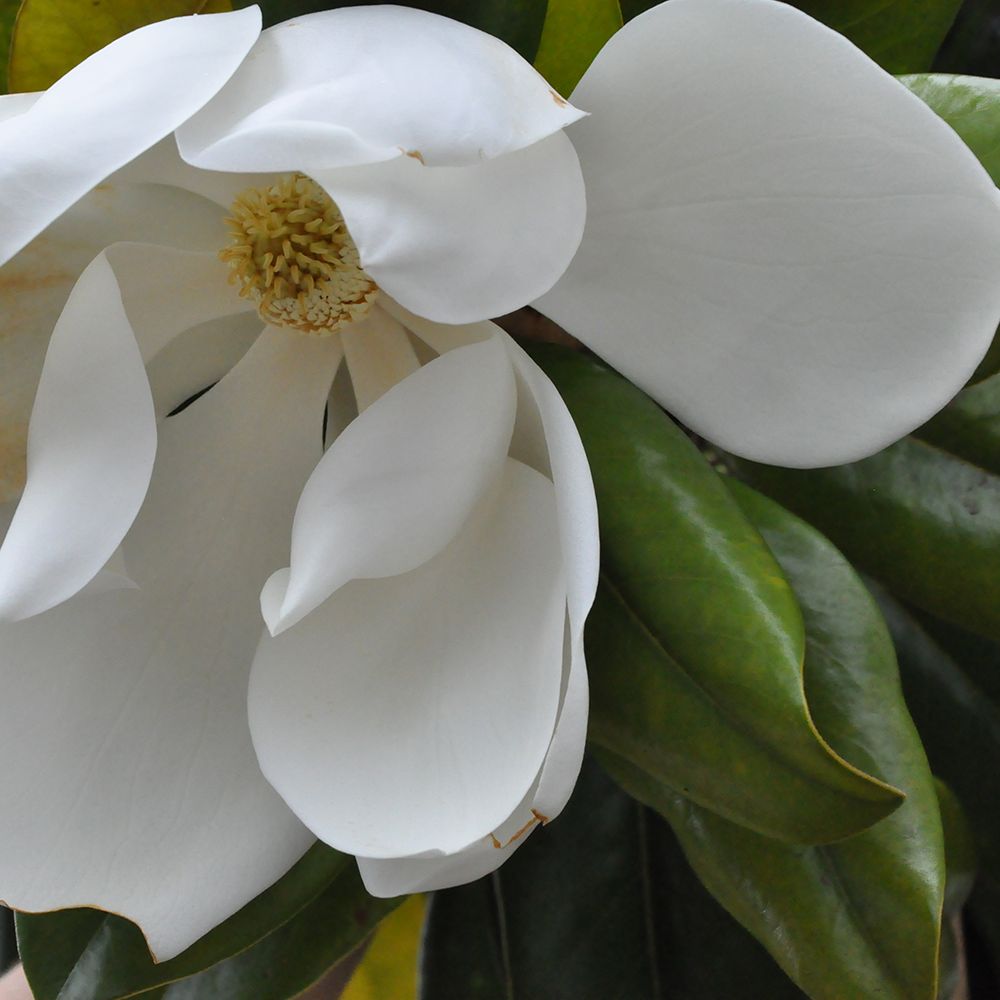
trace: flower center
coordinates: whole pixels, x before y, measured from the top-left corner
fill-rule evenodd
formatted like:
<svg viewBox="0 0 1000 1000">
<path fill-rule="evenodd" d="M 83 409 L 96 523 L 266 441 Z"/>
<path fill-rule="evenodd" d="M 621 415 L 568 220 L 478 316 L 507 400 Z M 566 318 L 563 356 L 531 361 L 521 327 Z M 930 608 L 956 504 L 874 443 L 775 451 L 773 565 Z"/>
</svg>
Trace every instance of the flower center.
<svg viewBox="0 0 1000 1000">
<path fill-rule="evenodd" d="M 326 336 L 367 314 L 378 292 L 378 285 L 361 269 L 358 250 L 336 205 L 320 186 L 300 173 L 284 177 L 268 188 L 249 188 L 238 195 L 232 206 L 232 216 L 227 220 L 231 241 L 218 255 L 231 268 L 230 282 L 239 286 L 240 296 L 253 300 L 262 319 L 274 325 L 292 328 L 313 335 Z"/>
</svg>

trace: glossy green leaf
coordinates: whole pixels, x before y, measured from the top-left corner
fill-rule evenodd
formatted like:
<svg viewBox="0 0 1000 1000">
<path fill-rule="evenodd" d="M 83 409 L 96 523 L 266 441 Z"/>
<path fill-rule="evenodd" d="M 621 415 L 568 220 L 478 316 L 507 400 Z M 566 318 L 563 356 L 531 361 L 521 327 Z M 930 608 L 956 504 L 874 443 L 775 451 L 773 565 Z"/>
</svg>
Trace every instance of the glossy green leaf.
<svg viewBox="0 0 1000 1000">
<path fill-rule="evenodd" d="M 350 863 L 329 887 L 295 917 L 248 949 L 192 977 L 171 984 L 161 989 L 134 995 L 144 1000 L 290 1000 L 315 983 L 365 940 L 383 918 L 402 903 L 403 899 L 373 899 L 365 890 L 355 864 Z"/>
<path fill-rule="evenodd" d="M 933 59 L 954 20 L 962 0 L 793 0 L 792 4 L 847 37 L 890 72 L 895 73 L 919 72 L 930 68 Z M 627 20 L 656 4 L 659 0 L 622 0 L 622 12 Z"/>
<path fill-rule="evenodd" d="M 962 982 L 961 944 L 957 930 L 960 925 L 962 911 L 972 890 L 976 875 L 976 852 L 971 831 L 959 800 L 946 784 L 937 779 L 936 786 L 945 845 L 946 877 L 939 964 L 940 972 L 938 1000 L 953 1000 Z"/>
<path fill-rule="evenodd" d="M 652 401 L 608 368 L 577 353 L 547 345 L 532 351 L 567 402 L 579 429 L 595 479 L 602 539 L 602 582 L 586 633 L 591 689 L 590 738 L 696 802 L 749 827 L 793 842 L 826 842 L 866 828 L 894 809 L 899 793 L 839 760 L 814 730 L 803 691 L 804 635 L 800 611 L 785 578 L 758 534 L 693 444 Z"/>
<path fill-rule="evenodd" d="M 502 39 L 529 61 L 533 61 L 538 51 L 548 0 L 415 0 L 404 5 L 434 12 L 463 22 Z M 252 0 L 262 8 L 266 27 L 297 16 L 322 10 L 353 6 L 367 6 L 381 0 Z M 250 5 L 250 0 L 240 0 L 234 5 L 242 7 Z"/>
<path fill-rule="evenodd" d="M 937 956 L 945 878 L 943 842 L 935 789 L 921 744 L 902 700 L 891 641 L 876 606 L 845 560 L 813 529 L 739 483 L 730 484 L 741 505 L 761 531 L 792 584 L 802 606 L 812 658 L 807 659 L 807 689 L 818 725 L 840 753 L 907 790 L 907 800 L 893 815 L 862 834 L 832 845 L 794 848 L 724 820 L 654 781 L 621 758 L 602 757 L 619 780 L 668 818 L 699 878 L 724 906 L 768 948 L 774 958 L 813 1000 L 878 997 L 887 1000 L 933 1000 L 937 989 Z"/>
<path fill-rule="evenodd" d="M 623 24 L 619 0 L 548 0 L 548 8 L 536 59 L 535 66 L 554 88 L 564 95 L 569 95 L 604 44 Z"/>
<path fill-rule="evenodd" d="M 972 150 L 996 182 L 1000 184 L 1000 80 L 986 78 L 943 74 L 916 74 L 903 76 L 899 79 L 951 126 Z"/>
<path fill-rule="evenodd" d="M 996 414 L 1000 413 L 1000 376 L 963 390 L 949 407 L 916 434 L 863 461 L 849 465 L 817 470 L 786 470 L 733 459 L 733 466 L 742 477 L 818 527 L 858 566 L 889 585 L 898 596 L 938 616 L 978 633 L 1000 639 L 1000 601 L 996 600 L 997 554 L 1000 550 L 1000 453 Z"/>
<path fill-rule="evenodd" d="M 88 0 L 87 4 L 76 0 L 23 0 L 13 32 L 8 70 L 8 84 L 11 92 L 44 90 L 87 57 L 119 37 L 141 26 L 172 17 L 231 9 L 227 0 Z"/>
<path fill-rule="evenodd" d="M 353 859 L 317 844 L 278 882 L 171 961 L 154 964 L 138 927 L 123 918 L 90 909 L 72 909 L 40 914 L 17 914 L 18 937 L 26 972 L 38 1000 L 72 997 L 76 1000 L 103 1000 L 132 995 L 197 973 L 252 947 L 278 928 L 302 913 L 354 866 Z"/>
<path fill-rule="evenodd" d="M 982 867 L 1000 879 L 1000 709 L 901 605 L 882 588 L 874 587 L 874 592 L 893 636 L 906 700 L 919 732 L 934 772 L 946 781 L 961 803 L 970 821 Z"/>
<path fill-rule="evenodd" d="M 567 810 L 554 823 L 536 832 L 493 877 L 433 895 L 422 952 L 421 1000 L 713 1000 L 799 1000 L 803 997 L 758 944 L 715 903 L 692 873 L 664 821 L 626 796 L 592 761 L 587 761 Z"/>
</svg>

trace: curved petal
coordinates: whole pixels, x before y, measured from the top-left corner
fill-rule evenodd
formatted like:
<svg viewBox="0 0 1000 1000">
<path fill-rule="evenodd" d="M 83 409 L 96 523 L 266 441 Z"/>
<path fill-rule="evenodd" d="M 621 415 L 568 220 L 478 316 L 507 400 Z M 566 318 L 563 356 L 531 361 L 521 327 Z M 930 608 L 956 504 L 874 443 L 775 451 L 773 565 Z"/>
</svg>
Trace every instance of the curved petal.
<svg viewBox="0 0 1000 1000">
<path fill-rule="evenodd" d="M 220 384 L 161 428 L 160 450 L 146 503 L 124 544 L 124 560 L 139 589 L 79 597 L 39 617 L 0 629 L 0 750 L 19 765 L 0 774 L 0 797 L 8 805 L 0 833 L 0 895 L 12 906 L 29 911 L 92 904 L 139 922 L 158 960 L 169 959 L 247 902 L 283 873 L 313 841 L 261 776 L 250 741 L 245 702 L 248 672 L 261 629 L 256 596 L 269 568 L 287 546 L 287 532 L 298 491 L 321 452 L 322 411 L 336 359 L 334 344 L 271 330 Z"/>
<path fill-rule="evenodd" d="M 249 699 L 251 732 L 263 772 L 304 823 L 336 848 L 368 857 L 396 857 L 431 851 L 458 852 L 505 822 L 533 783 L 552 737 L 560 697 L 565 596 L 552 484 L 529 467 L 509 460 L 501 487 L 482 503 L 461 532 L 442 553 L 412 572 L 386 579 L 353 581 L 282 637 L 262 639 L 252 672 Z"/>
<path fill-rule="evenodd" d="M 581 767 L 586 741 L 588 697 L 582 641 L 567 645 L 567 655 L 571 657 L 566 690 L 555 731 L 539 777 L 507 822 L 489 836 L 454 854 L 443 856 L 390 858 L 357 858 L 360 873 L 369 893 L 382 898 L 446 888 L 474 881 L 501 866 L 541 823 L 556 818 L 568 801 Z"/>
<path fill-rule="evenodd" d="M 0 314 L 2 318 L 2 340 L 0 349 L 0 500 L 14 500 L 23 490 L 28 421 L 51 332 L 75 282 L 89 263 L 106 247 L 116 242 L 139 240 L 189 249 L 215 249 L 223 229 L 222 216 L 202 199 L 176 189 L 150 184 L 105 183 L 79 201 L 0 269 Z"/>
<path fill-rule="evenodd" d="M 563 133 L 558 133 L 527 148 L 474 166 L 429 168 L 408 157 L 364 167 L 312 173 L 338 204 L 357 244 L 363 266 L 387 293 L 412 312 L 445 323 L 463 323 L 513 311 L 547 291 L 562 275 L 580 244 L 587 207 L 579 163 L 571 142 Z"/>
<path fill-rule="evenodd" d="M 512 369 L 498 336 L 487 343 L 472 345 L 432 361 L 383 395 L 340 434 L 323 457 L 303 491 L 293 525 L 290 568 L 273 575 L 262 598 L 263 614 L 273 635 L 292 626 L 350 580 L 393 576 L 413 570 L 440 552 L 456 536 L 479 502 L 495 485 L 503 471 L 514 419 L 515 397 Z"/>
<path fill-rule="evenodd" d="M 877 450 L 922 423 L 961 387 L 990 343 L 1000 311 L 1000 200 L 989 177 L 947 124 L 843 38 L 791 7 L 766 0 L 672 0 L 636 18 L 610 40 L 573 95 L 593 116 L 571 128 L 588 187 L 588 227 L 579 252 L 561 283 L 536 305 L 700 433 L 733 452 L 761 461 L 804 467 L 852 461 Z"/>
<path fill-rule="evenodd" d="M 249 58 L 211 104 L 177 131 L 182 156 L 193 165 L 216 170 L 251 171 L 306 171 L 379 162 L 407 154 L 421 157 L 428 165 L 468 165 L 529 146 L 582 116 L 557 95 L 528 63 L 498 39 L 446 17 L 397 6 L 362 6 L 301 16 L 264 31 Z"/>
<path fill-rule="evenodd" d="M 115 550 L 137 514 L 148 485 L 156 449 L 156 427 L 148 381 L 112 268 L 103 254 L 91 263 L 75 286 L 52 335 L 31 418 L 28 442 L 28 474 L 23 496 L 0 550 L 0 620 L 16 620 L 45 611 L 76 593 L 99 571 Z"/>
<path fill-rule="evenodd" d="M 180 333 L 199 324 L 227 316 L 256 312 L 253 304 L 242 298 L 228 281 L 230 270 L 215 253 L 193 252 L 168 247 L 136 243 L 120 243 L 108 248 L 105 255 L 111 265 L 120 288 L 124 309 L 134 331 L 144 362 L 150 361 Z"/>
<path fill-rule="evenodd" d="M 27 111 L 0 122 L 0 143 L 5 151 L 0 162 L 0 201 L 4 222 L 0 235 L 0 260 L 6 261 L 62 213 L 106 177 L 163 138 L 200 108 L 231 76 L 257 38 L 260 28 L 260 10 L 254 7 L 232 13 L 175 18 L 145 26 L 113 42 L 73 69 L 40 97 Z"/>
<path fill-rule="evenodd" d="M 510 454 L 552 478 L 555 486 L 560 535 L 567 579 L 569 621 L 573 643 L 582 643 L 584 623 L 596 595 L 600 565 L 598 511 L 592 476 L 580 436 L 565 403 L 547 376 L 511 338 L 504 333 L 504 341 L 518 378 L 518 414 Z"/>
</svg>

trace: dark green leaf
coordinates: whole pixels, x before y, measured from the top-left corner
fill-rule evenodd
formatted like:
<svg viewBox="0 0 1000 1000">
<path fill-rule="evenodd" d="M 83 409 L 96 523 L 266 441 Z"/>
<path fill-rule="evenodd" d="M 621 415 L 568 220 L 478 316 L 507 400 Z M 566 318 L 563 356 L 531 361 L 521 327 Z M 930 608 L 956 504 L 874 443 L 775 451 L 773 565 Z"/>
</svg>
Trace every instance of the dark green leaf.
<svg viewBox="0 0 1000 1000">
<path fill-rule="evenodd" d="M 380 921 L 401 903 L 402 899 L 373 899 L 365 890 L 353 861 L 343 870 L 326 890 L 292 919 L 251 947 L 203 972 L 150 993 L 136 994 L 143 1000 L 278 1000 L 290 1000 L 315 983 L 363 942 Z"/>
<path fill-rule="evenodd" d="M 1000 879 L 1000 710 L 973 682 L 908 612 L 882 588 L 874 587 L 874 591 L 894 640 L 906 699 L 928 755 L 933 771 L 944 779 L 959 799 L 971 822 L 981 865 Z"/>
<path fill-rule="evenodd" d="M 548 8 L 535 65 L 552 86 L 562 94 L 569 95 L 604 44 L 623 24 L 618 0 L 548 0 Z"/>
<path fill-rule="evenodd" d="M 820 470 L 789 470 L 732 460 L 737 473 L 819 528 L 857 565 L 889 585 L 895 593 L 919 607 L 973 631 L 1000 638 L 1000 601 L 996 601 L 997 553 L 1000 549 L 1000 476 L 989 470 L 999 463 L 990 446 L 991 417 L 977 417 L 971 412 L 977 402 L 996 392 L 992 379 L 963 391 L 954 403 L 926 429 L 861 462 Z M 920 437 L 926 433 L 991 463 L 987 468 Z M 982 434 L 969 429 L 978 421 Z"/>
<path fill-rule="evenodd" d="M 891 73 L 919 72 L 928 69 L 950 27 L 961 4 L 961 0 L 793 0 L 793 5 L 847 37 Z M 622 12 L 627 20 L 656 4 L 657 0 L 622 0 Z"/>
<path fill-rule="evenodd" d="M 426 10 L 456 19 L 502 39 L 529 61 L 533 61 L 538 51 L 548 0 L 415 0 L 404 5 Z M 262 9 L 266 27 L 297 16 L 322 10 L 353 6 L 363 6 L 381 2 L 381 0 L 254 0 Z M 236 6 L 249 6 L 248 0 L 241 0 Z"/>
<path fill-rule="evenodd" d="M 954 25 L 936 59 L 933 69 L 943 72 L 996 76 L 1000 62 L 1000 9 L 995 0 L 965 0 Z"/>
<path fill-rule="evenodd" d="M 748 488 L 732 483 L 737 499 L 762 532 L 794 588 L 804 612 L 809 646 L 806 685 L 818 725 L 839 753 L 907 790 L 907 800 L 896 813 L 864 833 L 831 846 L 793 847 L 762 836 L 700 808 L 619 758 L 606 758 L 616 777 L 669 819 L 695 871 L 716 898 L 766 946 L 785 971 L 815 1000 L 842 1000 L 846 997 L 879 997 L 897 1000 L 932 1000 L 937 990 L 937 956 L 945 876 L 941 827 L 934 785 L 919 740 L 903 704 L 890 638 L 873 602 L 845 560 L 818 533 Z"/>
<path fill-rule="evenodd" d="M 958 799 L 943 781 L 935 780 L 944 836 L 946 863 L 946 879 L 940 951 L 940 976 L 938 1000 L 953 1000 L 962 980 L 961 946 L 957 929 L 960 924 L 962 910 L 972 890 L 976 875 L 976 854 L 972 833 Z"/>
<path fill-rule="evenodd" d="M 794 842 L 826 842 L 863 829 L 890 812 L 899 801 L 897 792 L 849 767 L 832 753 L 813 727 L 802 688 L 804 640 L 801 615 L 790 588 L 763 541 L 693 444 L 646 396 L 604 366 L 577 353 L 548 345 L 533 352 L 561 393 L 577 422 L 594 476 L 602 536 L 602 586 L 586 632 L 592 699 L 589 737 L 698 803 L 749 827 Z"/>
<path fill-rule="evenodd" d="M 317 844 L 281 880 L 174 959 L 155 965 L 137 927 L 126 919 L 87 908 L 40 914 L 17 914 L 18 937 L 26 972 L 37 1000 L 102 1000 L 131 995 L 197 973 L 247 949 L 301 913 L 355 865 L 349 857 Z"/>
<path fill-rule="evenodd" d="M 436 893 L 431 902 L 422 955 L 421 1000 L 715 1000 L 801 1000 L 802 995 L 751 937 L 716 904 L 698 882 L 664 822 L 623 794 L 595 764 L 586 762 L 570 805 L 558 820 L 533 834 L 521 849 L 493 876 L 468 886 Z"/>
</svg>

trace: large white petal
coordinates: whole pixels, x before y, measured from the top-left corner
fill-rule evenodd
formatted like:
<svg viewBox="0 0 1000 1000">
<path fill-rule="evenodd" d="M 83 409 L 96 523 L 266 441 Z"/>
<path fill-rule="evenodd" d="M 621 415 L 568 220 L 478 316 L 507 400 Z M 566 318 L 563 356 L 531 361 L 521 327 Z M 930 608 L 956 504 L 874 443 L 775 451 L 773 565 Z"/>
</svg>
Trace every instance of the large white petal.
<svg viewBox="0 0 1000 1000">
<path fill-rule="evenodd" d="M 192 164 L 209 169 L 243 171 L 306 171 L 377 162 L 406 155 L 419 156 L 429 165 L 468 165 L 529 146 L 579 118 L 581 114 L 560 98 L 528 63 L 498 39 L 458 22 L 422 11 L 387 5 L 340 9 L 298 17 L 264 31 L 249 57 L 212 103 L 177 132 L 182 156 Z"/>
<path fill-rule="evenodd" d="M 271 329 L 220 385 L 162 427 L 159 454 L 148 498 L 124 546 L 125 563 L 140 589 L 76 598 L 57 609 L 0 631 L 0 747 L 6 759 L 19 761 L 0 775 L 5 821 L 0 827 L 0 898 L 26 911 L 90 904 L 120 913 L 140 923 L 158 959 L 170 958 L 257 894 L 291 865 L 312 840 L 259 773 L 246 722 L 246 682 L 261 628 L 256 597 L 270 567 L 287 548 L 290 521 L 298 492 L 321 451 L 322 412 L 337 356 L 332 344 Z"/>
<path fill-rule="evenodd" d="M 1000 311 L 1000 203 L 989 177 L 954 133 L 923 104 L 844 39 L 793 8 L 766 0 L 672 0 L 638 17 L 610 40 L 572 96 L 593 115 L 570 129 L 587 183 L 588 223 L 582 246 L 567 274 L 537 307 L 600 353 L 697 431 L 730 450 L 759 460 L 797 466 L 843 463 L 873 452 L 920 424 L 962 386 L 990 342 Z"/>
<path fill-rule="evenodd" d="M 23 496 L 0 549 L 0 620 L 15 620 L 42 612 L 71 596 L 94 577 L 116 549 L 137 514 L 149 482 L 156 448 L 156 427 L 148 380 L 111 266 L 103 253 L 89 266 L 75 286 L 51 338 L 32 413 L 28 439 L 27 480 Z"/>
<path fill-rule="evenodd" d="M 91 261 L 108 245 L 121 241 L 143 241 L 194 250 L 217 248 L 224 237 L 223 215 L 202 199 L 186 192 L 153 184 L 104 183 L 84 197 L 0 269 L 0 490 L 0 500 L 16 499 L 23 487 L 28 418 L 35 395 L 50 334 L 76 280 Z"/>
<path fill-rule="evenodd" d="M 231 76 L 257 38 L 260 28 L 260 10 L 254 7 L 232 13 L 175 18 L 142 27 L 110 44 L 70 71 L 22 113 L 0 121 L 0 205 L 4 220 L 0 235 L 0 260 L 7 260 L 87 192 L 119 168 L 163 138 L 205 104 Z"/>
<path fill-rule="evenodd" d="M 581 241 L 587 205 L 579 163 L 572 144 L 561 131 L 529 147 L 470 166 L 429 168 L 409 156 L 363 167 L 311 172 L 338 204 L 359 250 L 362 265 L 386 292 L 411 311 L 439 322 L 462 323 L 510 312 L 546 292 L 564 272 Z"/>
<path fill-rule="evenodd" d="M 581 767 L 586 741 L 588 701 L 587 681 L 582 645 L 581 641 L 566 645 L 567 656 L 572 658 L 568 671 L 567 686 L 555 731 L 538 779 L 506 822 L 490 835 L 454 854 L 442 856 L 387 858 L 357 857 L 359 870 L 369 892 L 374 896 L 387 897 L 446 888 L 476 880 L 502 865 L 539 825 L 557 817 L 568 801 Z"/>
<path fill-rule="evenodd" d="M 508 818 L 534 782 L 551 739 L 559 706 L 566 597 L 552 484 L 539 473 L 510 460 L 501 487 L 481 504 L 460 534 L 438 556 L 409 573 L 384 579 L 353 581 L 283 636 L 263 638 L 252 672 L 249 701 L 251 731 L 263 772 L 307 826 L 336 848 L 369 857 L 398 857 L 430 851 L 453 853 L 488 835 Z"/>
<path fill-rule="evenodd" d="M 432 361 L 379 398 L 337 437 L 306 484 L 294 519 L 290 569 L 275 573 L 262 596 L 262 612 L 273 634 L 285 630 L 310 612 L 351 579 L 393 576 L 414 569 L 441 551 L 457 534 L 483 496 L 496 484 L 502 473 L 513 426 L 516 401 L 513 372 L 499 335 L 484 343 L 467 346 Z"/>
</svg>

